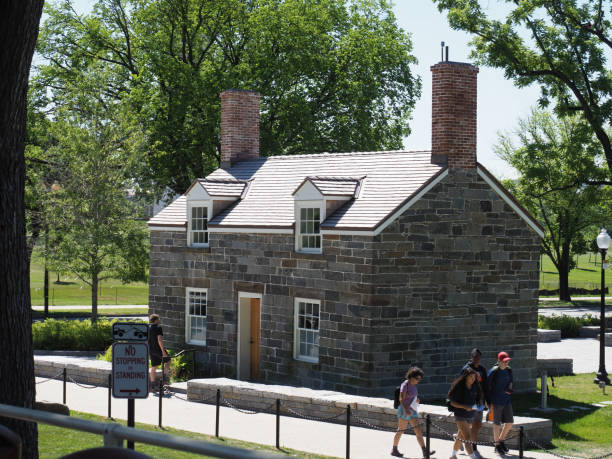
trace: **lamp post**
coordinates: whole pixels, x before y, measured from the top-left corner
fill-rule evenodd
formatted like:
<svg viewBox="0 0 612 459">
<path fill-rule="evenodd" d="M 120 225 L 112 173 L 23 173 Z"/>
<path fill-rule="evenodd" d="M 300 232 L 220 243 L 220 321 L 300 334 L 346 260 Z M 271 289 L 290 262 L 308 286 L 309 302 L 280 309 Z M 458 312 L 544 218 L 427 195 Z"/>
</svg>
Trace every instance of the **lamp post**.
<svg viewBox="0 0 612 459">
<path fill-rule="evenodd" d="M 607 250 L 609 248 L 611 239 L 605 228 L 602 228 L 600 233 L 597 238 L 597 244 L 600 250 L 602 263 L 601 268 L 601 293 L 600 316 L 600 355 L 599 370 L 595 379 L 594 383 L 598 384 L 603 383 L 610 386 L 610 380 L 605 368 L 605 333 L 606 329 L 605 306 L 605 276 L 604 263 Z"/>
</svg>

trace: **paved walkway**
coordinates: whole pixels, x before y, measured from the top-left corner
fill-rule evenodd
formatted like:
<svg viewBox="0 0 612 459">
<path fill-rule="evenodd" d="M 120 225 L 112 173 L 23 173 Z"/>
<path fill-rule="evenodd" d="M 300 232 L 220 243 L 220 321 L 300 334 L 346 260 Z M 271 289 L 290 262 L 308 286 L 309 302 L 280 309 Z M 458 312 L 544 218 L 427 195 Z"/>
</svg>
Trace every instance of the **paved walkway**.
<svg viewBox="0 0 612 459">
<path fill-rule="evenodd" d="M 548 307 L 544 308 L 540 307 L 538 310 L 538 314 L 547 316 L 558 315 L 567 315 L 575 317 L 580 317 L 586 314 L 590 314 L 599 318 L 600 314 L 600 306 L 598 305 L 596 306 L 587 306 L 565 307 Z M 607 306 L 605 313 L 606 317 L 612 317 L 612 306 Z"/>
<path fill-rule="evenodd" d="M 552 358 L 569 358 L 573 359 L 573 369 L 574 373 L 596 373 L 599 367 L 599 340 L 591 338 L 569 338 L 564 339 L 559 342 L 545 343 L 538 343 L 537 357 L 541 359 Z M 606 368 L 612 368 L 612 347 L 606 346 Z"/>
<path fill-rule="evenodd" d="M 49 311 L 58 310 L 91 310 L 93 306 L 89 305 L 69 305 L 61 306 L 55 305 L 53 306 L 49 306 Z M 147 305 L 98 305 L 98 310 L 103 309 L 116 309 L 120 308 L 123 309 L 128 308 L 148 310 L 149 306 Z M 44 306 L 32 306 L 32 309 L 38 311 L 44 311 Z"/>
<path fill-rule="evenodd" d="M 346 440 L 346 427 L 342 425 L 312 421 L 289 417 L 281 417 L 280 434 L 281 447 L 285 447 L 335 457 L 345 457 Z M 244 414 L 227 407 L 220 407 L 220 436 L 269 445 L 275 445 L 275 416 L 268 414 Z M 163 410 L 162 425 L 189 431 L 213 435 L 215 430 L 215 406 L 187 401 L 175 396 L 163 399 Z M 393 437 L 393 432 L 384 432 L 357 427 L 351 427 L 351 459 L 368 459 L 389 458 Z M 67 383 L 67 405 L 73 410 L 107 416 L 108 408 L 107 400 L 108 388 L 85 389 L 72 383 Z M 135 421 L 157 425 L 158 419 L 158 398 L 151 396 L 147 399 L 135 400 Z M 51 380 L 37 385 L 37 400 L 62 403 L 62 381 Z M 408 458 L 421 458 L 422 453 L 413 435 L 406 435 L 401 438 L 399 450 Z M 432 439 L 432 448 L 436 451 L 435 458 L 450 457 L 452 443 L 446 440 Z M 127 400 L 112 399 L 112 416 L 117 419 L 127 419 Z M 538 453 L 526 452 L 524 458 L 548 459 L 554 456 Z M 494 457 L 493 448 L 480 445 L 479 450 L 486 457 Z M 508 457 L 518 459 L 518 452 L 513 450 Z M 38 383 L 45 378 L 36 378 Z"/>
</svg>

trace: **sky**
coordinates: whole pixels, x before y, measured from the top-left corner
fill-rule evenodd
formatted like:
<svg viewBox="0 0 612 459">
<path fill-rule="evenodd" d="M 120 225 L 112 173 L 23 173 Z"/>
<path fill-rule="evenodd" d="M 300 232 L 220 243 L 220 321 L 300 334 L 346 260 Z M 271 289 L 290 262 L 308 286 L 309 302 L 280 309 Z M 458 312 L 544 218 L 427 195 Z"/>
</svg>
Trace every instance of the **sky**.
<svg viewBox="0 0 612 459">
<path fill-rule="evenodd" d="M 393 9 L 399 26 L 411 35 L 413 46 L 413 54 L 418 60 L 418 64 L 412 69 L 422 79 L 422 95 L 415 107 L 410 125 L 412 134 L 404 140 L 404 148 L 408 150 L 429 150 L 431 146 L 431 76 L 430 67 L 440 61 L 440 44 L 443 40 L 449 47 L 449 61 L 472 62 L 469 58 L 470 52 L 469 42 L 471 38 L 468 33 L 451 30 L 445 15 L 439 12 L 431 0 L 395 0 Z M 495 155 L 493 147 L 497 142 L 498 132 L 509 132 L 516 128 L 519 118 L 525 118 L 536 104 L 539 94 L 539 88 L 535 86 L 520 89 L 515 87 L 512 82 L 505 79 L 502 70 L 481 67 L 478 75 L 477 146 L 478 161 L 498 178 L 516 178 L 519 173 Z M 89 12 L 95 0 L 74 0 L 75 9 L 81 13 Z M 490 16 L 500 16 L 499 2 L 495 0 L 487 1 Z"/>
<path fill-rule="evenodd" d="M 398 24 L 405 31 L 411 34 L 414 56 L 419 60 L 415 71 L 422 79 L 422 96 L 416 105 L 410 125 L 412 132 L 410 136 L 404 139 L 404 147 L 410 150 L 431 149 L 431 66 L 440 61 L 441 40 L 449 47 L 449 61 L 474 63 L 469 57 L 471 36 L 467 33 L 451 30 L 445 15 L 439 12 L 431 0 L 395 0 L 394 10 Z M 539 95 L 539 87 L 535 86 L 520 89 L 504 78 L 503 71 L 485 67 L 481 67 L 478 74 L 477 127 L 477 156 L 479 161 L 498 178 L 517 178 L 518 172 L 494 154 L 493 148 L 497 141 L 498 132 L 508 132 L 516 129 L 519 118 L 526 118 L 537 102 Z M 496 8 L 497 1 L 489 1 L 490 10 Z M 490 11 L 493 16 L 500 11 Z"/>
</svg>

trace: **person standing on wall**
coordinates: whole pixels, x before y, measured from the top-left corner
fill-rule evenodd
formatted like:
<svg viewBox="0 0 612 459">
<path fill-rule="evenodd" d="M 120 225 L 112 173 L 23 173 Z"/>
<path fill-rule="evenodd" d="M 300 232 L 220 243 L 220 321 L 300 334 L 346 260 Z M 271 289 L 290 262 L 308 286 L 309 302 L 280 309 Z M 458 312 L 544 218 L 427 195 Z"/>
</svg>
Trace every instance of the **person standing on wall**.
<svg viewBox="0 0 612 459">
<path fill-rule="evenodd" d="M 470 455 L 471 459 L 478 459 L 480 456 L 473 448 L 471 440 L 472 436 L 471 430 L 475 414 L 485 407 L 479 403 L 483 400 L 482 392 L 480 386 L 477 382 L 477 372 L 469 366 L 463 370 L 461 374 L 451 385 L 448 395 L 449 402 L 453 409 L 455 421 L 459 432 L 457 439 L 454 444 L 451 459 L 457 459 L 457 452 L 460 448 L 461 444 L 461 440 L 467 440 L 464 445 L 466 452 Z"/>
<path fill-rule="evenodd" d="M 164 362 L 162 370 L 162 379 L 167 378 L 170 362 L 163 341 L 163 332 L 160 323 L 160 316 L 157 314 L 151 314 L 149 318 L 150 323 L 148 341 L 151 366 L 149 374 L 150 378 L 150 389 L 153 393 L 155 390 L 155 384 L 157 367 Z"/>
<path fill-rule="evenodd" d="M 471 352 L 471 359 L 466 363 L 462 369 L 462 372 L 468 368 L 473 369 L 476 373 L 476 383 L 479 387 L 482 399 L 479 400 L 478 404 L 488 407 L 490 401 L 488 396 L 487 373 L 485 367 L 481 365 L 481 358 L 482 354 L 480 350 L 474 347 Z M 478 436 L 482 425 L 483 417 L 483 411 L 475 411 L 471 427 L 471 439 L 474 452 L 478 459 L 482 457 L 477 449 Z"/>
<path fill-rule="evenodd" d="M 408 426 L 409 423 L 412 426 L 418 442 L 422 449 L 424 458 L 428 457 L 426 448 L 418 418 L 418 405 L 419 401 L 418 396 L 417 386 L 424 376 L 424 372 L 419 368 L 415 366 L 409 369 L 405 376 L 405 380 L 400 387 L 400 404 L 397 409 L 398 423 L 398 428 L 394 437 L 391 455 L 397 457 L 403 457 L 403 454 L 398 451 L 398 445 L 401 436 Z M 429 457 L 435 453 L 435 451 L 429 451 Z"/>
<path fill-rule="evenodd" d="M 513 391 L 513 378 L 512 371 L 509 365 L 511 359 L 507 353 L 503 351 L 498 354 L 497 363 L 489 372 L 487 376 L 488 390 L 490 401 L 490 414 L 494 424 L 493 428 L 494 434 L 495 452 L 501 456 L 506 455 L 509 451 L 504 442 L 513 425 L 513 412 L 511 402 L 511 395 Z"/>
</svg>

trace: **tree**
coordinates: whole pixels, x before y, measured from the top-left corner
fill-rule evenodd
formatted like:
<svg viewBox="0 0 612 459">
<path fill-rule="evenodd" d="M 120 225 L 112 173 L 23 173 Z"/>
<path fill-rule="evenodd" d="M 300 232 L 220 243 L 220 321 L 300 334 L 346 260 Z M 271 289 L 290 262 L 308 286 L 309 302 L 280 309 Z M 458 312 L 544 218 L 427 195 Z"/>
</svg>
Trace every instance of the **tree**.
<svg viewBox="0 0 612 459">
<path fill-rule="evenodd" d="M 3 356 L 0 360 L 0 403 L 32 408 L 35 398 L 34 370 L 31 331 L 31 312 L 29 298 L 29 284 L 24 211 L 25 163 L 24 158 L 26 115 L 26 98 L 29 74 L 43 4 L 43 0 L 13 0 L 4 2 L 0 19 L 0 40 L 2 47 L 0 54 L 0 68 L 2 75 L 0 82 L 0 96 L 3 102 L 0 111 L 0 198 L 0 321 L 4 330 L 0 335 L 0 346 Z M 23 441 L 23 458 L 38 458 L 37 424 L 8 418 L 0 418 L 1 423 L 17 433 Z"/>
<path fill-rule="evenodd" d="M 605 167 L 596 167 L 591 158 L 604 162 L 600 145 L 594 137 L 589 127 L 580 116 L 567 117 L 558 119 L 546 111 L 534 111 L 528 119 L 520 121 L 516 133 L 520 145 L 514 146 L 511 135 L 502 135 L 496 149 L 497 154 L 520 172 L 522 176 L 516 181 L 506 181 L 506 185 L 523 205 L 544 225 L 545 233 L 542 243 L 542 251 L 549 256 L 559 273 L 559 294 L 561 300 L 570 301 L 569 284 L 569 273 L 573 267 L 573 255 L 586 252 L 588 230 L 605 221 L 609 208 L 602 204 L 612 197 L 608 186 L 588 185 L 576 185 L 578 176 L 597 183 L 606 173 Z"/>
<path fill-rule="evenodd" d="M 611 10 L 611 0 L 504 0 L 510 9 L 504 21 L 489 18 L 478 0 L 433 0 L 441 11 L 447 11 L 450 24 L 453 28 L 466 31 L 475 35 L 472 44 L 474 48 L 473 55 L 479 63 L 504 70 L 506 77 L 513 80 L 517 86 L 522 87 L 535 83 L 541 86 L 541 105 L 546 106 L 553 101 L 556 114 L 562 117 L 577 113 L 581 114 L 599 143 L 607 166 L 607 174 L 599 181 L 590 184 L 612 184 L 612 146 L 607 128 L 612 120 L 612 77 L 606 64 L 606 53 L 612 49 L 612 26 L 608 16 Z M 597 157 L 594 151 L 594 156 L 584 157 L 585 161 L 595 162 Z M 577 177 L 585 183 L 590 179 Z M 580 181 L 570 185 L 579 185 Z"/>
<path fill-rule="evenodd" d="M 102 89 L 108 87 L 108 74 L 93 65 L 62 93 L 63 98 L 55 111 L 55 119 L 51 128 L 57 143 L 53 153 L 62 172 L 57 189 L 49 195 L 48 217 L 54 221 L 53 241 L 50 251 L 50 257 L 55 267 L 64 272 L 71 272 L 91 287 L 92 309 L 92 321 L 97 320 L 98 283 L 108 278 L 117 278 L 125 282 L 146 280 L 146 268 L 148 264 L 147 233 L 142 206 L 130 197 L 134 192 L 133 171 L 141 156 L 142 134 L 134 120 L 127 119 L 121 103 L 107 97 Z"/>
<path fill-rule="evenodd" d="M 90 15 L 82 16 L 75 13 L 68 0 L 49 8 L 38 49 L 49 63 L 41 67 L 38 77 L 58 96 L 69 82 L 95 61 L 112 70 L 113 80 L 104 90 L 109 96 L 124 101 L 138 116 L 148 136 L 148 155 L 139 179 L 153 181 L 160 194 L 168 187 L 178 193 L 184 192 L 194 178 L 204 176 L 218 166 L 220 156 L 219 119 L 219 93 L 229 88 L 258 90 L 262 95 L 261 153 L 265 155 L 401 148 L 403 137 L 409 133 L 408 120 L 420 91 L 420 80 L 412 74 L 410 67 L 415 61 L 409 36 L 398 28 L 388 0 L 177 0 L 100 0 Z"/>
</svg>

